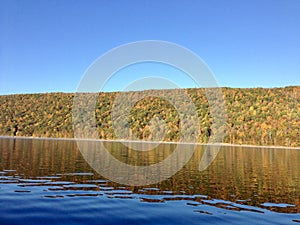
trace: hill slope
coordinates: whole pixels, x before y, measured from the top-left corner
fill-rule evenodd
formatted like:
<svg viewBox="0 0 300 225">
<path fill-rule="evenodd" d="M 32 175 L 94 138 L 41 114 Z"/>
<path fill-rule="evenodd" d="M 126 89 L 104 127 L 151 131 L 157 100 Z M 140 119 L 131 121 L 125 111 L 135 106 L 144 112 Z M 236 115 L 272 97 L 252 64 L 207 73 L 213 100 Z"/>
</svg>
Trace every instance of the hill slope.
<svg viewBox="0 0 300 225">
<path fill-rule="evenodd" d="M 300 146 L 300 86 L 295 87 L 277 88 L 252 88 L 248 89 L 228 88 L 222 88 L 226 104 L 226 134 L 224 142 L 229 143 L 244 144 L 267 145 Z M 24 94 L 0 96 L 0 135 L 19 136 L 56 137 L 73 137 L 72 120 L 72 107 L 74 94 L 58 93 L 49 93 L 47 94 Z M 180 133 L 179 126 L 180 122 L 178 114 L 175 108 L 168 101 L 155 97 L 148 97 L 138 101 L 131 110 L 128 120 L 131 130 L 130 135 L 139 139 L 148 140 L 155 140 L 165 132 L 164 141 L 178 141 Z M 100 93 L 95 111 L 99 138 L 106 139 L 117 139 L 112 126 L 111 115 L 112 106 L 118 93 Z M 199 142 L 204 143 L 208 141 L 209 136 L 212 132 L 211 127 L 212 121 L 209 104 L 206 97 L 203 92 L 203 89 L 186 89 L 185 92 L 189 95 L 197 110 L 201 132 L 197 138 Z M 151 133 L 151 123 L 154 117 L 158 117 L 166 122 L 162 123 L 158 123 L 156 127 L 156 133 Z M 176 90 L 165 90 L 165 92 L 176 96 Z"/>
</svg>

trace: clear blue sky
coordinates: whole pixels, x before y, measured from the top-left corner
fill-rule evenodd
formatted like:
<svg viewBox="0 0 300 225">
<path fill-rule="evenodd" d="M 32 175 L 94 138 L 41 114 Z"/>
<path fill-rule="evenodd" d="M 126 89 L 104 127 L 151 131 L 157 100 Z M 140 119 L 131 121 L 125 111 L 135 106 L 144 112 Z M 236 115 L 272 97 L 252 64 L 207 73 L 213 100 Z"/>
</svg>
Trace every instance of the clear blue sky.
<svg viewBox="0 0 300 225">
<path fill-rule="evenodd" d="M 74 92 L 88 66 L 98 57 L 113 48 L 125 43 L 143 40 L 162 40 L 176 43 L 190 49 L 202 58 L 212 70 L 220 86 L 241 87 L 268 87 L 294 85 L 300 85 L 300 0 L 186 0 L 167 0 L 163 1 L 149 0 L 130 0 L 126 1 L 116 0 L 79 0 L 75 1 L 67 0 L 35 0 L 0 0 L 0 94 L 48 92 Z M 108 90 L 118 90 L 120 82 L 110 83 Z"/>
</svg>

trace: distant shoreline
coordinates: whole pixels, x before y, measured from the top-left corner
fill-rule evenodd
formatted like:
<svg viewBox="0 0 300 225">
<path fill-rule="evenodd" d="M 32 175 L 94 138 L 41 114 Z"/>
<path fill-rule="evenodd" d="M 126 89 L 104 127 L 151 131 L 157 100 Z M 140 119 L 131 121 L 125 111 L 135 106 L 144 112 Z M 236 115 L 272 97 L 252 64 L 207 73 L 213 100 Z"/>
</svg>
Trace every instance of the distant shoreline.
<svg viewBox="0 0 300 225">
<path fill-rule="evenodd" d="M 239 144 L 219 143 L 209 143 L 211 144 L 205 143 L 201 143 L 181 142 L 159 141 L 154 141 L 124 140 L 120 139 L 112 140 L 114 139 L 109 140 L 103 139 L 86 139 L 66 138 L 62 138 L 42 137 L 38 137 L 18 136 L 0 136 L 0 139 L 22 139 L 43 140 L 53 140 L 64 141 L 62 140 L 69 141 L 90 141 L 111 142 L 122 142 L 131 143 L 129 142 L 135 143 L 156 144 L 160 143 L 167 144 L 175 144 L 190 145 L 209 146 L 213 145 L 218 146 L 238 147 L 255 148 L 279 149 L 287 149 L 300 150 L 300 145 L 299 147 L 279 146 L 265 146 L 259 145 Z"/>
<path fill-rule="evenodd" d="M 284 147 L 300 148 L 299 135 L 300 123 L 297 110 L 300 97 L 300 86 L 281 88 L 256 88 L 252 89 L 238 88 L 222 88 L 222 97 L 210 101 L 207 95 L 212 93 L 205 93 L 202 88 L 185 88 L 184 92 L 190 100 L 185 101 L 176 89 L 161 90 L 161 94 L 168 96 L 177 96 L 182 109 L 188 107 L 197 114 L 193 115 L 192 112 L 185 114 L 186 121 L 192 120 L 198 130 L 197 139 L 186 141 L 205 143 L 209 141 L 212 134 L 220 128 L 218 124 L 212 125 L 221 118 L 223 140 L 218 142 L 231 143 L 235 146 L 252 146 L 256 147 L 267 146 L 279 148 Z M 95 137 L 104 140 L 120 139 L 115 135 L 114 120 L 123 118 L 118 113 L 118 119 L 113 117 L 118 93 L 100 93 L 94 103 L 96 108 L 90 111 L 94 124 L 87 125 L 83 116 L 88 112 L 82 111 L 75 117 L 74 110 L 74 94 L 59 93 L 39 94 L 34 95 L 24 94 L 13 96 L 0 96 L 0 135 L 9 136 L 73 138 L 74 132 L 74 122 L 79 130 L 86 126 L 93 126 L 98 133 Z M 126 127 L 130 127 L 125 136 L 119 138 L 139 140 L 138 137 L 148 141 L 148 137 L 164 137 L 163 141 L 170 142 L 178 141 L 183 129 L 188 133 L 194 132 L 190 126 L 182 124 L 181 112 L 166 98 L 157 97 L 157 93 L 153 89 L 141 94 L 148 96 L 131 105 L 124 102 L 123 112 L 129 113 L 126 122 Z M 212 104 L 216 106 L 221 102 L 225 104 L 221 114 L 212 108 Z M 78 109 L 87 107 L 86 98 L 78 99 Z M 156 132 L 152 134 L 152 121 Z M 73 120 L 78 116 L 79 121 Z M 133 97 L 129 93 L 128 98 Z"/>
</svg>

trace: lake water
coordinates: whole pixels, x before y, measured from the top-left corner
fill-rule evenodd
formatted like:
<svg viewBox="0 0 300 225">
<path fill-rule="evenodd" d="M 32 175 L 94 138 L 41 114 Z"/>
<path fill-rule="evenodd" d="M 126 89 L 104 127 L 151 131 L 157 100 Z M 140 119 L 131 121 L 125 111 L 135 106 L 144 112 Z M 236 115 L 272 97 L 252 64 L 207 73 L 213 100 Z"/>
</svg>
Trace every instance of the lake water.
<svg viewBox="0 0 300 225">
<path fill-rule="evenodd" d="M 205 150 L 203 146 L 198 146 L 189 162 L 179 171 L 171 177 L 158 183 L 145 186 L 134 186 L 122 185 L 111 181 L 97 173 L 85 160 L 75 141 L 65 140 L 44 140 L 0 138 L 0 223 L 5 225 L 18 224 L 98 224 L 208 224 L 300 224 L 300 150 L 290 149 L 255 148 L 235 147 L 222 147 L 211 165 L 205 170 L 199 172 L 199 163 Z M 127 164 L 141 165 L 154 164 L 170 155 L 177 145 L 171 144 L 163 144 L 152 151 L 146 152 L 136 152 L 117 142 L 106 142 L 105 146 L 115 158 Z"/>
</svg>

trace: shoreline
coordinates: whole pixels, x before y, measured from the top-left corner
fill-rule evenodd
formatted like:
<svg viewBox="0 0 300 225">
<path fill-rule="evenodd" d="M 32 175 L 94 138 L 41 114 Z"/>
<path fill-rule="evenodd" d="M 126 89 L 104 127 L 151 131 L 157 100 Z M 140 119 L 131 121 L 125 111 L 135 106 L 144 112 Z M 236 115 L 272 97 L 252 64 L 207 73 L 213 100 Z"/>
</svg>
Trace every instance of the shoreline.
<svg viewBox="0 0 300 225">
<path fill-rule="evenodd" d="M 268 146 L 258 145 L 240 144 L 220 143 L 202 143 L 182 142 L 158 141 L 149 141 L 129 140 L 117 139 L 113 140 L 99 139 L 90 139 L 70 138 L 62 138 L 42 137 L 38 137 L 18 136 L 0 136 L 0 139 L 16 139 L 47 140 L 70 141 L 90 141 L 111 142 L 120 142 L 131 143 L 129 142 L 135 143 L 156 144 L 174 144 L 189 145 L 210 146 L 217 146 L 238 147 L 255 148 L 276 149 L 287 149 L 300 150 L 300 145 L 299 147 L 279 146 Z"/>
</svg>

